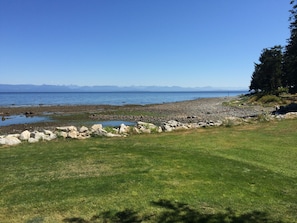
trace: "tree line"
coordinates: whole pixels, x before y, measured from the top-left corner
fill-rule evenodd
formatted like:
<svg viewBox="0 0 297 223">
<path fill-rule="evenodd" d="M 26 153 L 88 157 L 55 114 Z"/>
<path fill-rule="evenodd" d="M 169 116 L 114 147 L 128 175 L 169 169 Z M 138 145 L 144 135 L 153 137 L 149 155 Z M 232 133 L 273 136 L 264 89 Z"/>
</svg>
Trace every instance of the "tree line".
<svg viewBox="0 0 297 223">
<path fill-rule="evenodd" d="M 252 75 L 249 90 L 257 93 L 260 92 L 266 94 L 278 94 L 284 92 L 297 93 L 297 0 L 293 0 L 289 3 L 293 6 L 289 13 L 291 13 L 289 19 L 290 23 L 289 27 L 290 31 L 290 37 L 287 41 L 287 45 L 285 46 L 275 45 L 274 47 L 268 48 L 263 49 L 261 54 L 259 58 L 259 63 L 255 63 L 254 71 Z"/>
</svg>

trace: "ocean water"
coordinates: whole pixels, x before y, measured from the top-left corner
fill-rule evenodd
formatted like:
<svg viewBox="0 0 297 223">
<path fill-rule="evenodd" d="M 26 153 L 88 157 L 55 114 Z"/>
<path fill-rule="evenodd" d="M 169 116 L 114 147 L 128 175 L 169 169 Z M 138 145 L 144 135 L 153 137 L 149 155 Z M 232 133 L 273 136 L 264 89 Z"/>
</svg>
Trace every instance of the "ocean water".
<svg viewBox="0 0 297 223">
<path fill-rule="evenodd" d="M 189 100 L 197 99 L 201 98 L 222 97 L 228 97 L 235 96 L 248 93 L 247 91 L 210 91 L 206 92 L 95 92 L 55 93 L 26 93 L 0 93 L 0 107 L 7 106 L 37 106 L 44 105 L 42 106 L 59 105 L 120 105 L 133 104 L 144 105 L 148 104 L 165 103 Z"/>
<path fill-rule="evenodd" d="M 64 105 L 100 105 L 104 104 L 111 105 L 117 105 L 136 104 L 140 105 L 175 102 L 180 101 L 191 100 L 200 98 L 223 97 L 230 97 L 248 93 L 245 91 L 222 91 L 218 92 L 113 92 L 71 93 L 0 93 L 0 115 L 1 113 L 1 106 L 4 107 L 37 106 Z M 12 116 L 2 116 L 0 123 L 0 127 L 18 124 L 26 124 L 47 121 L 51 121 L 49 117 L 43 116 L 37 116 L 27 117 L 24 115 L 14 115 Z M 95 122 L 101 124 L 104 126 L 111 126 L 113 127 L 118 126 L 122 123 L 129 125 L 135 124 L 124 120 L 112 121 L 108 120 L 104 122 Z M 90 124 L 96 124 L 95 123 L 88 123 Z"/>
</svg>

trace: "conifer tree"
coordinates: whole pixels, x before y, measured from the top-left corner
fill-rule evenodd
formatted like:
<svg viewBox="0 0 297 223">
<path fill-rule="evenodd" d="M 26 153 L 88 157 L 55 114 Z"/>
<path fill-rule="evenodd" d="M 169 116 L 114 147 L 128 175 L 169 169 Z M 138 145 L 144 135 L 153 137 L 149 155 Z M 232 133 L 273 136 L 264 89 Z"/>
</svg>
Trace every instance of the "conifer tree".
<svg viewBox="0 0 297 223">
<path fill-rule="evenodd" d="M 282 86 L 282 75 L 283 71 L 282 70 L 283 58 L 282 47 L 278 45 L 271 48 L 267 48 L 263 49 L 262 53 L 259 59 L 260 63 L 259 64 L 255 63 L 255 69 L 253 73 L 250 88 L 251 92 L 253 90 L 257 92 L 270 93 L 275 93 L 279 90 L 277 89 Z"/>
<path fill-rule="evenodd" d="M 289 19 L 290 21 L 290 27 L 289 25 L 290 31 L 290 38 L 288 39 L 288 43 L 285 50 L 284 57 L 284 78 L 286 82 L 287 87 L 289 87 L 289 88 L 292 93 L 296 93 L 297 91 L 297 0 L 293 0 L 290 2 L 292 6 L 292 10 L 290 10 L 291 15 Z"/>
</svg>

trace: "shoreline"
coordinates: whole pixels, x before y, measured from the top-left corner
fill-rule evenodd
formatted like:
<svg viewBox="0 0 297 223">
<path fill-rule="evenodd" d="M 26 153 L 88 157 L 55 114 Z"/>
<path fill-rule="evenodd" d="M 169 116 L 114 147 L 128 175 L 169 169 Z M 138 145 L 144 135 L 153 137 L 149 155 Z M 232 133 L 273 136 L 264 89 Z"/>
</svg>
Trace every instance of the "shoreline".
<svg viewBox="0 0 297 223">
<path fill-rule="evenodd" d="M 14 133 L 18 133 L 25 130 L 48 129 L 63 125 L 69 125 L 77 123 L 107 121 L 117 120 L 138 122 L 139 121 L 150 122 L 156 124 L 170 120 L 175 120 L 188 123 L 202 121 L 212 120 L 214 121 L 221 120 L 227 117 L 236 117 L 240 118 L 245 117 L 250 117 L 274 110 L 270 107 L 265 108 L 260 106 L 240 106 L 242 107 L 226 106 L 222 104 L 236 99 L 240 97 L 231 96 L 233 97 L 202 98 L 191 100 L 158 104 L 140 105 L 71 105 L 37 106 L 15 107 L 0 107 L 0 116 L 7 117 L 14 115 L 25 115 L 29 117 L 41 116 L 52 117 L 54 120 L 34 123 L 9 125 L 9 126 L 0 126 L 0 134 Z"/>
</svg>

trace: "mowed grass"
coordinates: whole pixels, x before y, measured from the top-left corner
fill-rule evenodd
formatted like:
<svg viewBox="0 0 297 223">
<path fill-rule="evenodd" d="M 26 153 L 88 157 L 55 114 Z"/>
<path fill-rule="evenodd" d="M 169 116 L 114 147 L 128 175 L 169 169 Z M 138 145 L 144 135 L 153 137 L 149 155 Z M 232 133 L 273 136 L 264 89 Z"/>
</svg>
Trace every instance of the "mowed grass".
<svg viewBox="0 0 297 223">
<path fill-rule="evenodd" d="M 24 222 L 29 223 L 52 222 L 227 222 L 297 222 L 297 120 L 254 124 L 229 128 L 222 127 L 146 135 L 133 135 L 126 138 L 94 138 L 80 141 L 59 139 L 55 141 L 32 144 L 24 143 L 15 147 L 0 147 L 0 222 Z"/>
</svg>

